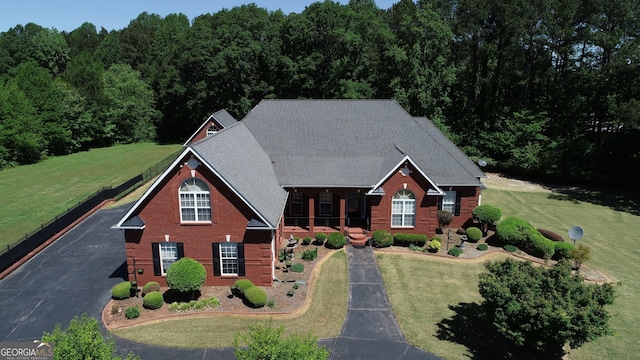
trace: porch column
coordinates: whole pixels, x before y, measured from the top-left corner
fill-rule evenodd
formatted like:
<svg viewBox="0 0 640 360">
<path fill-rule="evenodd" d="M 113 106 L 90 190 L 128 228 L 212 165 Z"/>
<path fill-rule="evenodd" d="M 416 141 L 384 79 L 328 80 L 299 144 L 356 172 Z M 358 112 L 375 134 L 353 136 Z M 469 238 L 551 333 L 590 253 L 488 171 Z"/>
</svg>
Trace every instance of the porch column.
<svg viewBox="0 0 640 360">
<path fill-rule="evenodd" d="M 314 196 L 310 196 L 308 197 L 309 213 L 309 220 L 308 218 L 309 224 L 309 231 L 310 233 L 314 233 L 314 223 L 315 219 L 314 202 Z"/>
<path fill-rule="evenodd" d="M 346 201 L 345 197 L 342 194 L 340 197 L 340 232 L 344 234 L 345 227 Z"/>
</svg>

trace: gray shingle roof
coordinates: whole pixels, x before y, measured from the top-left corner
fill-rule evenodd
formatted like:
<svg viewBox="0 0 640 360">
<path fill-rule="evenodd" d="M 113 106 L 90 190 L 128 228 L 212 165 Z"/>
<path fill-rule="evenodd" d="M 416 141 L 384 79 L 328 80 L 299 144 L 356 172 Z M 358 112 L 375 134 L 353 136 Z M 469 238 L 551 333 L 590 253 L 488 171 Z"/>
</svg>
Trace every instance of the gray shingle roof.
<svg viewBox="0 0 640 360">
<path fill-rule="evenodd" d="M 224 109 L 218 111 L 211 115 L 217 122 L 225 128 L 231 126 L 237 122 L 237 120 L 230 114 Z"/>
<path fill-rule="evenodd" d="M 214 136 L 206 138 L 190 146 L 196 153 L 206 160 L 209 166 L 213 169 L 265 220 L 273 227 L 277 225 L 285 205 L 287 197 L 287 193 L 279 184 L 268 156 L 243 123 L 239 122 L 225 129 Z"/>
<path fill-rule="evenodd" d="M 481 186 L 478 178 L 485 175 L 426 118 L 413 118 L 394 100 L 263 100 L 242 120 L 272 160 L 274 169 L 279 182 L 283 186 L 312 187 L 318 186 L 335 187 L 352 187 L 371 186 L 377 183 L 396 166 L 407 155 L 438 185 L 458 185 Z"/>
</svg>

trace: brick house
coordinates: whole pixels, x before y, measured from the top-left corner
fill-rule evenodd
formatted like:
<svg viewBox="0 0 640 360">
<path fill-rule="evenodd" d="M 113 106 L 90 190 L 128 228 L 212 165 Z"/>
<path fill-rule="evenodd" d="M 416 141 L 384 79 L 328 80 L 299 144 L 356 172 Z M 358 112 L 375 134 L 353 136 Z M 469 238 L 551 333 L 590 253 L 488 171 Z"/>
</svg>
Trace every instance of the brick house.
<svg viewBox="0 0 640 360">
<path fill-rule="evenodd" d="M 437 225 L 437 209 L 450 210 L 455 216 L 452 227 L 458 227 L 470 220 L 472 211 L 479 203 L 484 173 L 451 142 L 427 118 L 414 118 L 393 100 L 263 100 L 241 121 L 228 122 L 206 136 L 211 116 L 193 135 L 181 154 L 130 209 L 113 228 L 124 229 L 128 270 L 142 283 L 155 280 L 165 285 L 164 276 L 171 263 L 184 256 L 196 259 L 207 268 L 207 285 L 229 285 L 239 278 L 248 278 L 258 285 L 270 286 L 274 277 L 277 255 L 290 236 L 312 236 L 320 232 L 338 231 L 347 234 L 353 231 L 369 233 L 379 229 L 401 232 L 434 235 Z"/>
</svg>

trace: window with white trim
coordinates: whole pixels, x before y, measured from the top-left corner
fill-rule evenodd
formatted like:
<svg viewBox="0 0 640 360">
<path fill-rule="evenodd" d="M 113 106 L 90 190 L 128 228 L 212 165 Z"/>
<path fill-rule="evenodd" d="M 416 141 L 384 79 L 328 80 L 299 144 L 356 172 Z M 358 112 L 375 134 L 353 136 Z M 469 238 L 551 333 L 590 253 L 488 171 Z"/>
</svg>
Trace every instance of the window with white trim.
<svg viewBox="0 0 640 360">
<path fill-rule="evenodd" d="M 220 257 L 221 271 L 221 275 L 238 275 L 238 250 L 237 243 L 220 243 Z"/>
<path fill-rule="evenodd" d="M 210 193 L 208 187 L 202 180 L 196 178 L 192 178 L 183 182 L 179 190 L 180 200 L 180 204 L 181 222 L 211 222 L 211 214 Z"/>
<path fill-rule="evenodd" d="M 332 215 L 332 211 L 333 195 L 331 192 L 324 192 L 319 194 L 319 215 L 322 216 L 330 216 Z"/>
<path fill-rule="evenodd" d="M 159 243 L 159 251 L 161 271 L 161 275 L 166 275 L 168 269 L 172 264 L 178 260 L 178 256 L 177 243 L 169 242 Z"/>
<path fill-rule="evenodd" d="M 451 214 L 455 214 L 456 204 L 457 195 L 456 191 L 447 191 L 449 192 L 445 192 L 445 194 L 442 199 L 442 201 L 441 210 L 445 210 L 450 212 Z"/>
<path fill-rule="evenodd" d="M 303 211 L 303 198 L 302 194 L 297 192 L 294 192 L 289 194 L 289 211 L 291 215 L 302 215 Z"/>
<path fill-rule="evenodd" d="M 415 195 L 410 190 L 404 189 L 399 191 L 393 196 L 392 205 L 392 214 L 391 227 L 413 227 L 415 224 L 415 212 L 416 208 L 415 201 Z"/>
<path fill-rule="evenodd" d="M 209 136 L 213 135 L 219 131 L 219 128 L 217 126 L 213 125 L 207 129 L 207 131 L 206 135 Z"/>
</svg>

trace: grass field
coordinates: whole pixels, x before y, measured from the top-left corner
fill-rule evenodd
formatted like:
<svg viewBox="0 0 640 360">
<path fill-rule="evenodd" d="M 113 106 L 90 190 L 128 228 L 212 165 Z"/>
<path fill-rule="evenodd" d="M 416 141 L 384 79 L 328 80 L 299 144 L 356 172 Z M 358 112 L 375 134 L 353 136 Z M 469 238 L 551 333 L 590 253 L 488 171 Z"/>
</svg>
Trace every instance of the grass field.
<svg viewBox="0 0 640 360">
<path fill-rule="evenodd" d="M 180 149 L 180 145 L 159 145 L 146 143 L 142 144 L 121 145 L 108 148 L 102 148 L 60 157 L 54 157 L 36 164 L 21 166 L 0 171 L 0 227 L 2 234 L 0 241 L 0 249 L 22 239 L 26 233 L 30 233 L 37 228 L 104 187 L 116 186 L 141 173 L 154 164 Z"/>
<path fill-rule="evenodd" d="M 613 317 L 610 323 L 615 335 L 601 338 L 569 353 L 569 359 L 636 359 L 640 351 L 640 344 L 637 340 L 640 336 L 640 289 L 640 252 L 635 235 L 640 229 L 640 219 L 637 198 L 595 192 L 549 191 L 525 192 L 526 191 L 484 190 L 482 202 L 502 208 L 503 216 L 515 216 L 528 220 L 536 227 L 548 229 L 564 235 L 571 226 L 578 225 L 585 229 L 585 236 L 580 242 L 592 247 L 593 259 L 586 263 L 621 282 L 616 288 L 616 302 L 608 308 Z M 491 358 L 507 357 L 500 345 L 492 343 L 490 333 L 480 319 L 475 316 L 481 298 L 477 290 L 478 274 L 484 270 L 483 262 L 458 260 L 445 261 L 425 256 L 405 256 L 384 254 L 377 257 L 395 314 L 410 343 L 433 352 L 446 359 Z"/>
<path fill-rule="evenodd" d="M 193 348 L 204 348 L 227 347 L 232 346 L 235 334 L 248 331 L 250 325 L 263 322 L 271 316 L 263 315 L 251 317 L 225 316 L 208 316 L 199 317 L 183 318 L 118 330 L 112 332 L 116 335 L 133 341 L 162 346 Z M 346 252 L 343 250 L 334 252 L 328 260 L 323 264 L 317 279 L 317 285 L 313 299 L 308 311 L 301 315 L 296 317 L 272 315 L 274 326 L 284 325 L 285 335 L 296 333 L 302 335 L 310 333 L 319 338 L 330 338 L 337 337 L 346 317 L 348 294 L 348 278 Z"/>
</svg>

